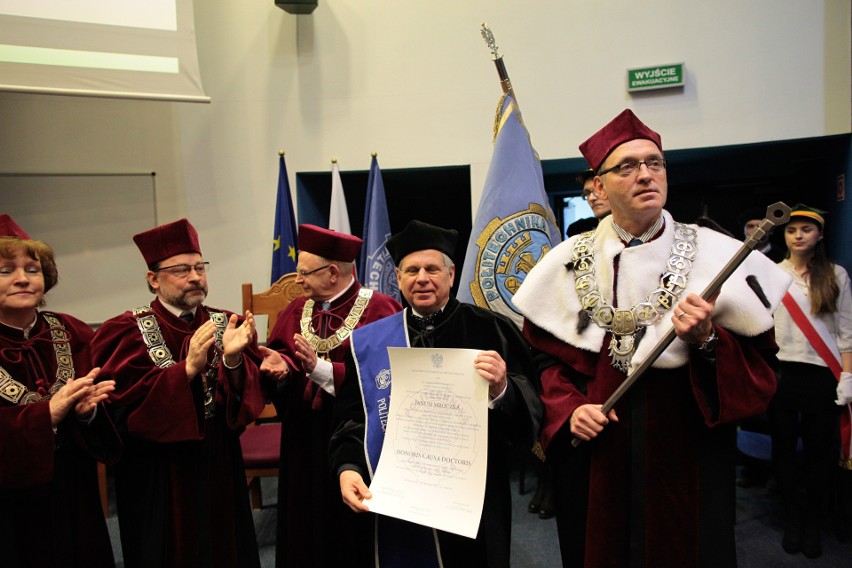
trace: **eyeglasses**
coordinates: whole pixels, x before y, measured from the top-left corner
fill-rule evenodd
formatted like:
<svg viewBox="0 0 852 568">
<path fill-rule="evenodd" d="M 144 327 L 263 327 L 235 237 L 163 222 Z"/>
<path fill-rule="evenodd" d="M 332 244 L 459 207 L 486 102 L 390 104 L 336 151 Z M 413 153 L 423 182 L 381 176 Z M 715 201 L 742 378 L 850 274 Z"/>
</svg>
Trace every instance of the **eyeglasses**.
<svg viewBox="0 0 852 568">
<path fill-rule="evenodd" d="M 611 172 L 616 173 L 622 177 L 628 177 L 638 171 L 643 163 L 651 173 L 658 173 L 662 171 L 666 168 L 666 160 L 659 158 L 652 158 L 644 161 L 627 160 L 619 164 L 598 173 L 599 177 Z"/>
<path fill-rule="evenodd" d="M 177 264 L 158 268 L 152 271 L 157 272 L 166 271 L 170 274 L 177 277 L 184 278 L 188 276 L 191 270 L 194 270 L 197 275 L 202 276 L 206 273 L 207 267 L 210 263 L 206 261 L 200 262 L 194 265 L 184 264 Z"/>
<path fill-rule="evenodd" d="M 447 268 L 446 266 L 432 265 L 422 266 L 424 267 L 416 266 L 409 266 L 401 270 L 402 274 L 409 277 L 414 277 L 420 274 L 420 270 L 425 270 L 429 276 L 435 276 L 439 274 Z"/>
<path fill-rule="evenodd" d="M 318 268 L 306 271 L 301 269 L 297 269 L 296 272 L 303 277 L 314 273 L 329 267 L 331 266 L 331 264 L 327 264 Z"/>
<path fill-rule="evenodd" d="M 593 189 L 584 189 L 582 193 L 582 198 L 584 201 L 588 201 L 591 196 L 594 195 L 597 197 Z"/>
</svg>

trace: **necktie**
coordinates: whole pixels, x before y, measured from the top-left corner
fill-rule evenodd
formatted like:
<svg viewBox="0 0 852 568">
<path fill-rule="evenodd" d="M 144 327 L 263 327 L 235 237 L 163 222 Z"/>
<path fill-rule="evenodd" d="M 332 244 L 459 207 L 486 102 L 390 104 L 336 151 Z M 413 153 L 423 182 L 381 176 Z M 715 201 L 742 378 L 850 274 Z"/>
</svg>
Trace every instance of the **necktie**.
<svg viewBox="0 0 852 568">
<path fill-rule="evenodd" d="M 638 246 L 644 243 L 641 239 L 635 237 L 630 240 L 627 246 L 628 248 Z"/>
<path fill-rule="evenodd" d="M 194 318 L 194 315 L 190 312 L 182 312 L 179 317 L 184 321 L 188 323 L 192 322 Z"/>
</svg>

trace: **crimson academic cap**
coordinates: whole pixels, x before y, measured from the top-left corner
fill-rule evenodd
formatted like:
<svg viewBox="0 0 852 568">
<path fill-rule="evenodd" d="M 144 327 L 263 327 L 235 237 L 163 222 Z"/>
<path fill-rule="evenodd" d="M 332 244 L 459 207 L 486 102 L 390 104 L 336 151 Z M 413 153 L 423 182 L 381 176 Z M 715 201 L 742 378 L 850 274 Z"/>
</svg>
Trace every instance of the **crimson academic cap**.
<svg viewBox="0 0 852 568">
<path fill-rule="evenodd" d="M 624 143 L 636 139 L 646 139 L 654 142 L 662 152 L 661 136 L 649 128 L 637 118 L 630 109 L 626 109 L 610 122 L 578 147 L 591 167 L 597 171 L 606 158 L 615 148 Z"/>
<path fill-rule="evenodd" d="M 7 214 L 2 214 L 0 217 L 0 237 L 17 237 L 25 240 L 29 240 L 32 238 Z"/>
<path fill-rule="evenodd" d="M 361 248 L 363 240 L 355 236 L 309 224 L 300 224 L 298 231 L 298 244 L 299 250 L 311 253 L 329 260 L 334 260 L 344 262 L 353 262 Z"/>
<path fill-rule="evenodd" d="M 134 235 L 133 239 L 149 266 L 172 256 L 185 253 L 195 253 L 202 254 L 197 232 L 186 218 L 174 222 L 159 226 L 147 231 Z"/>
</svg>

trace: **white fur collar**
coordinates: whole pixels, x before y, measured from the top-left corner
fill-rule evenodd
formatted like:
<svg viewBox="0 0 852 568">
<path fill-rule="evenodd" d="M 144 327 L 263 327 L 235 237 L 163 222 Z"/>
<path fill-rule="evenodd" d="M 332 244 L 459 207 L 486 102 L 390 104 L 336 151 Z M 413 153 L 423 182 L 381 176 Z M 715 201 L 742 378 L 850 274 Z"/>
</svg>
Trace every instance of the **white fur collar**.
<svg viewBox="0 0 852 568">
<path fill-rule="evenodd" d="M 573 246 L 578 236 L 574 236 L 553 249 L 541 259 L 526 277 L 512 301 L 529 321 L 561 340 L 580 349 L 597 352 L 602 348 L 605 331 L 592 322 L 581 334 L 577 332 L 578 314 L 581 307 L 575 288 L 573 270 L 567 270 L 565 265 L 571 262 Z M 659 286 L 659 281 L 669 257 L 674 235 L 674 222 L 668 211 L 663 211 L 665 226 L 661 236 L 640 246 L 626 249 L 607 218 L 597 227 L 595 239 L 595 270 L 601 294 L 607 300 L 612 299 L 613 261 L 619 253 L 618 307 L 626 308 L 642 301 Z M 753 337 L 775 326 L 772 315 L 791 282 L 790 276 L 762 254 L 753 251 L 724 284 L 712 315 L 714 323 L 737 334 Z M 696 260 L 681 299 L 690 293 L 700 294 L 743 244 L 713 230 L 694 226 L 698 231 Z M 632 361 L 634 368 L 640 364 L 671 326 L 671 310 L 654 325 L 647 328 Z M 674 368 L 687 364 L 689 348 L 677 338 L 652 366 L 659 368 Z M 766 309 L 745 281 L 750 274 L 755 275 L 771 306 Z"/>
</svg>

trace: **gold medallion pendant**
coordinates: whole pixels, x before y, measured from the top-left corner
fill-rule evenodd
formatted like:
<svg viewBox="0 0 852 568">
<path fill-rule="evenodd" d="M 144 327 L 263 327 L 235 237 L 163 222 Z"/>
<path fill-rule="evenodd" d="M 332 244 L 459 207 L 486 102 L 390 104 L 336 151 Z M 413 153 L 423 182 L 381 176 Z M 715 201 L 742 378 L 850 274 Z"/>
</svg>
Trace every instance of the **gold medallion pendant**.
<svg viewBox="0 0 852 568">
<path fill-rule="evenodd" d="M 627 309 L 617 309 L 601 295 L 596 277 L 594 251 L 595 231 L 582 233 L 572 247 L 575 286 L 582 308 L 596 325 L 612 333 L 609 349 L 612 366 L 626 374 L 630 372 L 632 359 L 636 348 L 638 330 L 654 324 L 677 303 L 687 284 L 697 249 L 697 230 L 686 225 L 674 222 L 674 240 L 669 257 L 657 288 L 649 294 L 645 300 Z"/>
<path fill-rule="evenodd" d="M 307 300 L 304 304 L 300 321 L 300 333 L 309 343 L 320 358 L 330 362 L 329 352 L 343 344 L 355 328 L 368 305 L 373 293 L 372 289 L 363 287 L 358 291 L 358 296 L 344 321 L 343 325 L 327 338 L 318 337 L 311 323 L 315 302 L 311 299 Z"/>
</svg>

